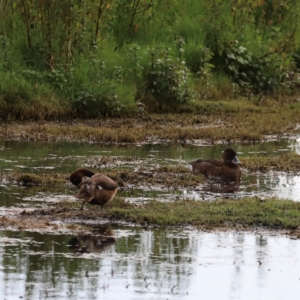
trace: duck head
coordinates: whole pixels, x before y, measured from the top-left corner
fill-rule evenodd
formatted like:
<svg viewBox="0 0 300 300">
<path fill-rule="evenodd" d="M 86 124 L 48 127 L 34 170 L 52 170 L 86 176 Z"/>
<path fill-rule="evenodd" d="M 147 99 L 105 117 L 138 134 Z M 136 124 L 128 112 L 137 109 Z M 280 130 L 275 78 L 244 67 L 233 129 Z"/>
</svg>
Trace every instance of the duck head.
<svg viewBox="0 0 300 300">
<path fill-rule="evenodd" d="M 238 165 L 240 165 L 241 164 L 237 156 L 237 154 L 234 149 L 230 148 L 226 148 L 223 152 L 223 160 L 226 161 L 231 161 Z"/>
</svg>

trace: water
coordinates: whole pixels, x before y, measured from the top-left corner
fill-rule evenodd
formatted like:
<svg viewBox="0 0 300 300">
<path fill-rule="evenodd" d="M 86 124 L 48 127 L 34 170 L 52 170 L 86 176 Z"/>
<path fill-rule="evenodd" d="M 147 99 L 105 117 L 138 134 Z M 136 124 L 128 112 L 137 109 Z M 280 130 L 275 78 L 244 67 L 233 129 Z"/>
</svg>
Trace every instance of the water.
<svg viewBox="0 0 300 300">
<path fill-rule="evenodd" d="M 29 299 L 199 299 L 298 299 L 300 290 L 300 241 L 276 236 L 247 233 L 205 233 L 192 230 L 145 230 L 134 228 L 117 228 L 110 228 L 109 233 L 115 235 L 115 241 L 102 249 L 93 248 L 90 252 L 80 252 L 70 249 L 70 242 L 78 236 L 64 235 L 52 235 L 27 232 L 2 232 L 0 236 L 0 254 L 1 258 L 0 283 L 3 299 L 17 299 L 21 297 Z"/>
<path fill-rule="evenodd" d="M 150 168 L 159 165 L 166 165 L 170 164 L 188 166 L 187 162 L 201 157 L 206 158 L 220 158 L 222 150 L 226 147 L 222 145 L 212 146 L 202 146 L 188 145 L 184 147 L 177 145 L 104 146 L 95 144 L 79 143 L 43 143 L 21 142 L 1 142 L 0 147 L 0 168 L 1 172 L 20 170 L 33 173 L 46 172 L 63 172 L 67 174 L 79 167 L 96 167 L 104 172 L 112 167 L 124 168 L 129 167 L 135 170 L 143 166 Z M 267 196 L 276 196 L 280 198 L 286 198 L 296 201 L 300 201 L 300 176 L 288 174 L 273 173 L 263 174 L 251 174 L 243 169 L 242 182 L 239 192 L 235 193 L 234 197 L 240 197 L 257 195 L 262 197 Z M 223 188 L 215 184 L 206 183 L 197 188 L 180 188 L 167 190 L 164 186 L 130 186 L 130 189 L 123 189 L 121 195 L 128 201 L 141 203 L 153 198 L 162 201 L 174 201 L 177 197 L 190 198 L 197 200 L 211 200 L 224 197 Z M 24 207 L 29 200 L 31 206 L 33 202 L 42 205 L 43 200 L 56 201 L 74 194 L 74 189 L 65 186 L 48 189 L 44 187 L 37 187 L 29 189 L 9 187 L 4 183 L 0 188 L 0 203 L 5 203 L 13 205 L 22 201 Z M 277 155 L 282 152 L 293 152 L 300 153 L 300 139 L 281 139 L 283 140 L 249 145 L 238 144 L 233 146 L 237 151 L 242 162 L 243 157 L 254 157 L 258 155 L 269 156 Z M 114 163 L 101 164 L 101 157 L 133 158 L 133 161 L 125 160 Z"/>
<path fill-rule="evenodd" d="M 202 232 L 192 229 L 161 229 L 112 226 L 92 228 L 85 233 L 79 232 L 75 234 L 55 234 L 21 231 L 0 231 L 0 283 L 1 299 L 91 299 L 267 299 L 298 299 L 300 290 L 300 241 L 270 233 L 228 232 Z M 36 143 L 2 142 L 0 146 L 0 172 L 20 170 L 39 173 L 40 171 L 68 173 L 80 166 L 88 167 L 99 163 L 101 156 L 136 157 L 134 161 L 127 160 L 120 162 L 120 168 L 129 166 L 136 169 L 139 165 L 178 164 L 185 165 L 187 161 L 202 157 L 210 157 L 219 158 L 225 146 L 197 146 L 189 145 L 185 147 L 169 145 L 113 146 L 103 146 L 92 144 L 68 143 Z M 25 188 L 3 182 L 0 186 L 0 217 L 9 210 L 36 207 L 46 207 L 48 203 L 58 202 L 64 199 L 72 199 L 75 187 L 67 186 Z M 300 201 L 300 177 L 277 173 L 259 174 L 249 174 L 244 170 L 240 191 L 230 196 L 239 197 L 246 195 L 275 196 Z M 146 201 L 153 198 L 165 201 L 172 201 L 177 196 L 199 199 L 215 199 L 223 196 L 215 185 L 216 191 L 211 188 L 198 190 L 189 189 L 167 190 L 161 188 L 124 190 L 119 193 L 130 201 Z M 300 140 L 294 139 L 250 145 L 233 145 L 239 154 L 239 158 L 260 155 L 272 156 L 284 151 L 300 152 Z M 102 170 L 110 169 L 111 165 L 107 164 Z"/>
<path fill-rule="evenodd" d="M 5 170 L 24 169 L 27 171 L 31 171 L 43 169 L 57 171 L 62 171 L 71 172 L 80 163 L 88 158 L 95 158 L 103 156 L 116 156 L 146 158 L 158 161 L 163 160 L 171 163 L 175 161 L 182 163 L 199 158 L 220 158 L 222 150 L 227 147 L 222 145 L 208 146 L 200 146 L 188 145 L 184 147 L 177 145 L 144 145 L 136 146 L 132 145 L 120 146 L 105 146 L 96 144 L 78 143 L 66 143 L 62 142 L 50 143 L 39 143 L 25 142 L 7 141 L 0 143 L 0 170 Z M 292 151 L 300 153 L 300 139 L 291 140 L 283 139 L 279 141 L 267 142 L 258 144 L 244 145 L 239 144 L 233 146 L 239 154 L 239 158 L 257 155 L 271 156 L 284 151 Z"/>
</svg>

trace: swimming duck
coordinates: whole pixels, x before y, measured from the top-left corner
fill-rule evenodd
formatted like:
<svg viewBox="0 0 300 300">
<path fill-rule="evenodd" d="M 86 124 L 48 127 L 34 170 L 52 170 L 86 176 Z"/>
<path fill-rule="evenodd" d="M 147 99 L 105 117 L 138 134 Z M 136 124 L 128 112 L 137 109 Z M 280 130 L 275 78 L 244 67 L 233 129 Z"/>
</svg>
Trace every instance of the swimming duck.
<svg viewBox="0 0 300 300">
<path fill-rule="evenodd" d="M 83 200 L 82 205 L 80 209 L 82 210 L 85 202 L 96 205 L 100 205 L 102 210 L 103 206 L 111 200 L 113 199 L 117 192 L 118 187 L 119 187 L 117 183 L 110 178 L 105 175 L 99 173 L 95 173 L 89 170 L 84 168 L 80 168 L 71 173 L 70 177 L 70 181 L 80 189 L 78 193 L 74 195 L 77 198 Z"/>
<path fill-rule="evenodd" d="M 190 162 L 192 170 L 195 175 L 201 174 L 205 176 L 206 178 L 211 179 L 220 180 L 228 182 L 234 182 L 239 185 L 241 176 L 240 162 L 238 159 L 237 154 L 234 149 L 228 148 L 223 151 L 223 159 L 199 159 L 195 161 Z"/>
</svg>

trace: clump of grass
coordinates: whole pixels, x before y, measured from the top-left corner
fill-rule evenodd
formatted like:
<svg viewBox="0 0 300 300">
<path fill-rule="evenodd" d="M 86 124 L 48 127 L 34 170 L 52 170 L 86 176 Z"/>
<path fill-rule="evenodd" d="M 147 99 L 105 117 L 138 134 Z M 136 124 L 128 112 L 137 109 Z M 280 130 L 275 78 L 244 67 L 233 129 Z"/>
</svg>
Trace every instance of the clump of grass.
<svg viewBox="0 0 300 300">
<path fill-rule="evenodd" d="M 295 173 L 300 172 L 300 155 L 293 153 L 285 153 L 279 156 L 271 157 L 251 157 L 243 158 L 242 161 L 243 166 L 250 171 L 255 172 L 259 171 L 260 172 L 278 171 L 291 172 Z"/>
<path fill-rule="evenodd" d="M 177 172 L 177 168 L 174 166 L 173 170 L 166 168 L 164 172 L 158 172 L 150 167 L 142 167 L 137 170 L 129 169 L 113 169 L 108 170 L 104 173 L 117 182 L 120 187 L 125 187 L 128 185 L 133 185 L 137 187 L 148 186 L 158 186 L 170 189 L 176 189 L 186 187 L 195 187 L 206 180 L 203 176 L 197 176 L 192 174 L 191 171 L 183 166 L 179 167 L 184 172 Z M 26 186 L 43 185 L 47 185 L 49 186 L 66 184 L 69 175 L 65 174 L 48 172 L 36 174 L 30 173 L 22 173 L 18 170 L 17 172 L 5 173 L 1 174 L 1 178 L 5 178 L 11 182 L 15 182 L 20 185 Z"/>
<path fill-rule="evenodd" d="M 166 165 L 164 166 L 160 166 L 154 169 L 155 172 L 168 173 L 191 173 L 190 169 L 186 166 L 180 165 L 179 166 L 175 165 Z"/>
<path fill-rule="evenodd" d="M 42 184 L 43 180 L 41 176 L 35 174 L 23 173 L 25 174 L 20 174 L 17 178 L 17 180 L 18 184 L 26 186 L 33 185 L 38 185 Z"/>
<path fill-rule="evenodd" d="M 137 170 L 128 169 L 119 171 L 120 170 L 106 172 L 106 175 L 110 177 L 114 180 L 121 186 L 125 186 L 128 184 L 132 184 L 136 186 L 163 186 L 169 189 L 176 189 L 182 187 L 194 187 L 204 182 L 205 178 L 202 176 L 197 176 L 192 174 L 190 170 L 189 170 L 182 165 L 182 169 L 184 169 L 184 172 L 176 172 L 176 167 L 174 167 L 172 171 L 162 172 L 161 171 L 157 172 L 156 169 L 147 168 L 143 167 Z"/>
<path fill-rule="evenodd" d="M 166 203 L 153 200 L 143 205 L 139 206 L 127 203 L 120 199 L 110 203 L 110 209 L 103 212 L 104 216 L 114 220 L 124 220 L 140 224 L 155 224 L 163 226 L 174 225 L 186 225 L 215 227 L 232 226 L 262 226 L 281 229 L 287 228 L 292 229 L 297 228 L 300 224 L 300 203 L 287 200 L 281 200 L 274 198 L 264 199 L 247 197 L 239 200 L 232 200 L 202 201 L 184 200 L 171 203 Z"/>
<path fill-rule="evenodd" d="M 65 183 L 66 181 L 66 175 L 59 174 L 55 173 L 44 173 L 42 172 L 38 174 L 28 173 L 29 172 L 22 173 L 19 171 L 5 174 L 1 174 L 2 179 L 3 178 L 8 178 L 6 179 L 12 182 L 16 182 L 19 185 L 26 186 L 47 185 L 53 186 L 54 185 L 60 185 Z"/>
</svg>

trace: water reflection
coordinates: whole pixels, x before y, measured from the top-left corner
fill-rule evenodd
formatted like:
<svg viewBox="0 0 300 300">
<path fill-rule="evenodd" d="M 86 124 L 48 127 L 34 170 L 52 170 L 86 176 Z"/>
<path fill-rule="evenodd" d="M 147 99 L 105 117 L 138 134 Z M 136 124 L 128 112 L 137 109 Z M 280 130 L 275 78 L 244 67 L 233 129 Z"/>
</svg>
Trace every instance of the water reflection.
<svg viewBox="0 0 300 300">
<path fill-rule="evenodd" d="M 80 243 L 92 250 L 84 252 L 70 252 L 68 241 L 74 238 L 68 235 L 51 235 L 26 232 L 2 232 L 0 238 L 0 287 L 3 297 L 8 300 L 22 297 L 26 299 L 43 299 L 47 298 L 66 299 L 144 299 L 198 299 L 201 294 L 201 299 L 297 299 L 300 291 L 299 279 L 300 257 L 300 241 L 291 239 L 263 234 L 223 232 L 215 233 L 205 233 L 192 230 L 169 230 L 125 228 L 106 228 L 107 233 L 114 233 L 116 240 L 106 247 L 98 248 L 98 239 L 88 239 L 94 235 L 86 235 L 86 240 L 80 236 Z"/>
<path fill-rule="evenodd" d="M 91 234 L 87 234 L 81 233 L 74 237 L 69 241 L 68 246 L 71 251 L 75 253 L 89 253 L 94 252 L 99 253 L 103 252 L 104 249 L 113 245 L 116 241 L 113 230 L 107 226 L 102 226 L 97 229 L 97 232 L 95 232 Z"/>
</svg>

